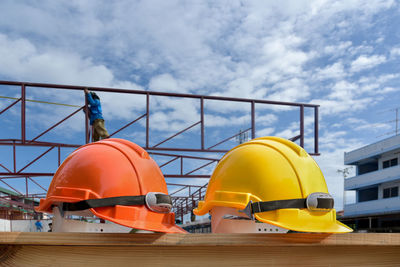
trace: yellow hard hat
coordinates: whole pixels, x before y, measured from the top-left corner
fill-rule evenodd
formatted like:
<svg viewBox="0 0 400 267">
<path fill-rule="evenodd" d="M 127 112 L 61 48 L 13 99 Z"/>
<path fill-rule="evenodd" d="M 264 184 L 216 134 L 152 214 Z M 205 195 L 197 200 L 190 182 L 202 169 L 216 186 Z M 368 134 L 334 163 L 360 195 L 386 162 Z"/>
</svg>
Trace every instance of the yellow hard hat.
<svg viewBox="0 0 400 267">
<path fill-rule="evenodd" d="M 261 137 L 242 144 L 232 149 L 220 160 L 213 173 L 209 182 L 204 201 L 200 201 L 198 207 L 193 211 L 197 215 L 203 215 L 207 213 L 214 207 L 220 206 L 239 209 L 250 217 L 259 221 L 295 231 L 309 232 L 343 233 L 352 231 L 352 229 L 336 220 L 336 212 L 333 208 L 333 198 L 329 195 L 326 183 L 320 168 L 310 155 L 302 148 L 289 140 L 277 137 Z"/>
</svg>

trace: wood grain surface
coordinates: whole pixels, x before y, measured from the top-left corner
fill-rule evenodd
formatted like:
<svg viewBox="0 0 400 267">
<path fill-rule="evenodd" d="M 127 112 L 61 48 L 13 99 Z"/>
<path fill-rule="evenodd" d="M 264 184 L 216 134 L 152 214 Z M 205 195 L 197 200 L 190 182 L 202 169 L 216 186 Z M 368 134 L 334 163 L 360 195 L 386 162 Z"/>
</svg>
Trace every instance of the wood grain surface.
<svg viewBox="0 0 400 267">
<path fill-rule="evenodd" d="M 372 233 L 327 235 L 319 234 L 170 234 L 115 234 L 81 233 L 31 233 L 1 232 L 0 237 L 0 266 L 112 266 L 116 267 L 127 266 L 248 266 L 256 264 L 260 266 L 400 266 L 400 234 L 376 234 Z"/>
</svg>

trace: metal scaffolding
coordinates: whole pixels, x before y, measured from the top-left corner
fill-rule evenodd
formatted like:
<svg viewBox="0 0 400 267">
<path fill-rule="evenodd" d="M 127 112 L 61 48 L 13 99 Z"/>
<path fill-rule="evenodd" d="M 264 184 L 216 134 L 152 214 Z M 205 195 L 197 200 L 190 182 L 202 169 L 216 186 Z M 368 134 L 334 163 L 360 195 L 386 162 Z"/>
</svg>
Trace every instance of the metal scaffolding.
<svg viewBox="0 0 400 267">
<path fill-rule="evenodd" d="M 0 81 L 0 87 L 5 86 L 20 88 L 18 97 L 10 98 L 14 101 L 0 110 L 0 116 L 7 116 L 7 110 L 15 109 L 20 102 L 20 107 L 18 111 L 20 115 L 20 136 L 6 139 L 0 139 L 0 146 L 6 146 L 12 149 L 11 166 L 0 162 L 0 182 L 21 195 L 35 199 L 45 196 L 47 189 L 43 187 L 37 179 L 39 177 L 52 177 L 54 173 L 49 166 L 49 171 L 28 171 L 27 169 L 52 151 L 57 151 L 57 168 L 62 163 L 61 150 L 67 148 L 76 148 L 84 144 L 77 143 L 73 144 L 69 143 L 50 141 L 47 137 L 54 129 L 81 111 L 88 111 L 87 100 L 84 105 L 80 107 L 32 138 L 28 139 L 26 119 L 27 110 L 26 105 L 27 100 L 26 95 L 28 88 L 68 90 L 73 91 L 83 91 L 89 89 L 96 92 L 119 93 L 145 96 L 145 109 L 142 114 L 112 132 L 109 136 L 114 137 L 141 120 L 145 120 L 143 129 L 146 143 L 142 146 L 152 155 L 165 158 L 166 162 L 160 165 L 161 169 L 175 165 L 173 173 L 164 174 L 165 178 L 209 178 L 211 173 L 201 174 L 195 173 L 219 161 L 219 157 L 198 156 L 202 153 L 212 153 L 221 155 L 229 150 L 216 148 L 247 131 L 252 139 L 256 137 L 256 104 L 277 107 L 290 107 L 298 109 L 298 119 L 299 133 L 291 138 L 292 141 L 298 141 L 300 146 L 304 147 L 305 135 L 305 108 L 313 112 L 314 127 L 313 134 L 313 151 L 307 151 L 312 155 L 319 155 L 318 144 L 318 113 L 319 105 L 299 103 L 215 96 L 184 94 L 137 90 L 82 86 L 4 81 Z M 170 97 L 178 99 L 192 99 L 197 100 L 199 113 L 198 121 L 154 144 L 149 141 L 152 133 L 152 123 L 150 114 L 154 108 L 150 104 L 153 97 Z M 206 145 L 205 116 L 205 105 L 206 101 L 213 101 L 235 103 L 245 103 L 249 105 L 251 127 L 218 141 L 211 145 Z M 166 183 L 170 188 L 179 188 L 171 193 L 173 199 L 174 209 L 177 217 L 183 221 L 183 215 L 190 213 L 197 204 L 204 196 L 207 184 L 201 185 L 173 183 Z M 176 137 L 197 126 L 201 129 L 196 132 L 199 144 L 191 143 L 184 147 L 168 146 L 166 143 Z M 18 155 L 16 149 L 18 147 L 44 147 L 44 152 L 32 159 L 22 167 L 17 168 Z M 9 179 L 23 179 L 25 183 L 25 193 L 15 188 L 6 181 Z M 84 137 L 85 143 L 90 143 L 90 124 L 86 115 L 81 127 L 84 129 Z M 203 164 L 189 171 L 184 167 L 187 160 L 197 160 Z M 43 193 L 30 193 L 28 186 L 28 181 L 42 189 Z"/>
</svg>

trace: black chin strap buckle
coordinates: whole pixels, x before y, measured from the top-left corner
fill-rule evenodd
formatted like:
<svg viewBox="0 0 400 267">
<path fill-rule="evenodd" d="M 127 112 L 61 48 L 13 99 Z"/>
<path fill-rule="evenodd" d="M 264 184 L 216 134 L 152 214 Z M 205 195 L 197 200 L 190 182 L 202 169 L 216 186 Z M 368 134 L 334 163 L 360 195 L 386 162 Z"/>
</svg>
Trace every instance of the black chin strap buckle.
<svg viewBox="0 0 400 267">
<path fill-rule="evenodd" d="M 255 220 L 253 213 L 252 206 L 253 202 L 250 200 L 247 205 L 243 210 L 237 210 L 240 212 L 246 214 L 249 219 L 250 217 L 250 220 Z"/>
</svg>

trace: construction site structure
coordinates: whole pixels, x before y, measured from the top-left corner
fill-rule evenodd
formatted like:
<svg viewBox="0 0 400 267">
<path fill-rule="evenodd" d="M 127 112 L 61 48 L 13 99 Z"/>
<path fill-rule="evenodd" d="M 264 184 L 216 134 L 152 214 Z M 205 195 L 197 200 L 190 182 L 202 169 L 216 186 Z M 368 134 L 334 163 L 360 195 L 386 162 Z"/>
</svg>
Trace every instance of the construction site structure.
<svg viewBox="0 0 400 267">
<path fill-rule="evenodd" d="M 15 192 L 2 187 L 0 187 L 0 219 L 14 220 L 29 219 L 34 219 L 35 211 L 33 207 L 38 205 L 39 201 L 28 198 Z"/>
<path fill-rule="evenodd" d="M 193 178 L 209 179 L 210 175 L 210 167 L 215 165 L 223 154 L 233 147 L 232 141 L 238 136 L 243 137 L 246 132 L 253 140 L 256 136 L 257 118 L 263 114 L 270 113 L 283 114 L 281 119 L 290 117 L 292 124 L 297 125 L 297 133 L 289 139 L 305 147 L 306 131 L 308 140 L 313 140 L 308 145 L 308 151 L 310 155 L 319 155 L 318 140 L 318 118 L 319 106 L 311 104 L 216 96 L 170 93 L 151 91 L 97 87 L 6 81 L 0 81 L 0 92 L 13 91 L 12 95 L 0 95 L 1 101 L 9 101 L 0 108 L 0 117 L 14 119 L 19 118 L 17 135 L 7 136 L 3 133 L 0 139 L 0 146 L 6 149 L 7 153 L 2 153 L 2 158 L 0 164 L 0 181 L 5 186 L 22 197 L 33 200 L 32 204 L 45 196 L 48 190 L 43 184 L 43 178 L 48 182 L 70 150 L 90 142 L 90 127 L 87 115 L 82 120 L 81 142 L 66 142 L 61 134 L 54 134 L 56 130 L 72 118 L 83 114 L 82 111 L 88 108 L 86 100 L 83 96 L 84 89 L 90 89 L 91 91 L 126 96 L 135 96 L 143 100 L 142 113 L 117 127 L 110 129 L 110 137 L 120 137 L 128 130 L 134 128 L 143 135 L 143 143 L 139 143 L 150 155 L 156 159 L 166 178 L 176 217 L 180 222 L 184 224 L 184 215 L 190 214 L 204 196 L 208 184 L 186 183 L 184 179 Z M 153 101 L 157 102 L 160 98 L 166 101 L 192 101 L 196 106 L 199 118 L 191 124 L 172 134 L 165 132 L 160 134 L 152 124 L 152 116 L 158 112 L 157 105 L 152 105 Z M 240 127 L 224 127 L 218 136 L 224 136 L 219 140 L 215 140 L 215 135 L 210 135 L 211 131 L 207 130 L 207 114 L 214 112 L 209 106 L 222 105 L 228 103 L 231 109 L 239 105 L 246 105 L 248 128 L 244 130 Z M 58 104 L 75 107 L 73 111 L 44 130 L 36 133 L 27 122 L 27 115 L 33 116 L 32 109 L 27 107 L 32 104 L 37 105 Z M 82 93 L 83 104 L 75 106 L 63 103 L 53 103 L 40 99 L 41 94 L 55 92 L 59 95 L 69 92 Z M 38 162 L 47 157 L 53 158 L 47 165 L 47 169 L 39 168 L 34 168 Z M 34 148 L 41 151 L 37 156 L 25 151 L 29 148 Z M 18 187 L 11 185 L 15 179 L 25 184 Z M 312 120 L 305 129 L 306 115 Z M 171 179 L 180 179 L 184 182 L 172 182 Z M 185 139 L 185 134 L 189 134 L 192 139 Z M 179 139 L 180 145 L 176 145 L 175 139 Z M 192 167 L 196 161 L 200 163 L 196 167 Z M 33 100 L 26 96 L 30 95 L 35 96 Z M 193 137 L 199 141 L 193 142 Z M 30 94 L 31 90 L 37 94 Z"/>
<path fill-rule="evenodd" d="M 345 177 L 344 182 L 344 194 L 353 194 L 353 199 L 344 198 L 349 201 L 344 203 L 344 215 L 342 219 L 345 223 L 360 231 L 377 232 L 400 232 L 400 199 L 399 195 L 400 179 L 400 135 L 396 135 L 348 152 L 344 154 L 344 164 L 349 165 L 353 165 L 357 168 L 354 176 Z"/>
</svg>

